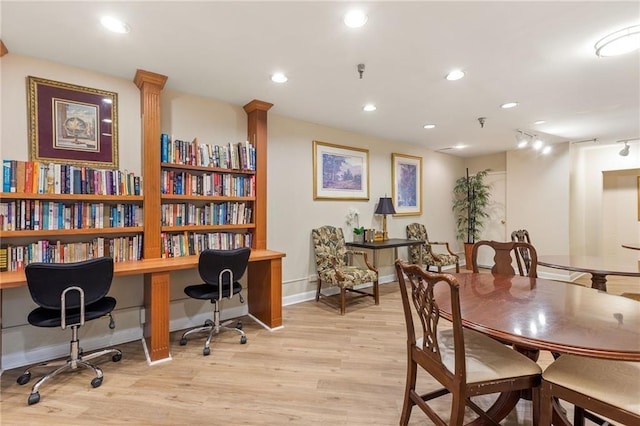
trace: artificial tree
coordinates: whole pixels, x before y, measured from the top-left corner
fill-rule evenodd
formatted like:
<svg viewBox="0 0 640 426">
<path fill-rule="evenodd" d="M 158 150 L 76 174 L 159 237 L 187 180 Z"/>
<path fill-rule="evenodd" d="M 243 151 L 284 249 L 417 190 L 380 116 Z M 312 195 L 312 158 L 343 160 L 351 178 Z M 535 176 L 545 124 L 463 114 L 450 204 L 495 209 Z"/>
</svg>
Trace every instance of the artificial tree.
<svg viewBox="0 0 640 426">
<path fill-rule="evenodd" d="M 457 238 L 464 241 L 465 250 L 466 268 L 471 270 L 471 250 L 473 245 L 479 237 L 484 224 L 484 220 L 488 217 L 487 209 L 489 204 L 490 192 L 490 185 L 485 183 L 484 180 L 488 173 L 488 169 L 479 172 L 474 175 L 470 175 L 467 167 L 466 175 L 457 179 L 453 190 L 454 196 L 453 211 L 457 216 L 456 220 L 457 230 Z"/>
</svg>

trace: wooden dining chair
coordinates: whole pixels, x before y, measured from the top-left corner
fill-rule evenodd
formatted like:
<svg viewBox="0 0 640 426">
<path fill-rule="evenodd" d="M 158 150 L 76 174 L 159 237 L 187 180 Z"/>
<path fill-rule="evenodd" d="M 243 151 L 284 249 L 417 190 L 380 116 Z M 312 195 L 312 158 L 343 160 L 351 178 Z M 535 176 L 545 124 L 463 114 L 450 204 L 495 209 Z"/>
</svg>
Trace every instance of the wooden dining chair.
<svg viewBox="0 0 640 426">
<path fill-rule="evenodd" d="M 515 242 L 500 242 L 494 241 L 482 240 L 475 243 L 472 250 L 472 268 L 475 273 L 479 273 L 478 256 L 478 252 L 481 247 L 486 246 L 490 247 L 494 252 L 494 264 L 491 269 L 492 274 L 509 275 L 517 275 L 513 266 L 514 260 L 517 266 L 519 275 L 537 278 L 537 254 L 535 248 L 529 243 L 517 241 Z M 527 251 L 529 262 L 528 268 L 523 263 L 521 253 L 524 249 Z"/>
<path fill-rule="evenodd" d="M 435 425 L 463 425 L 466 406 L 477 413 L 483 421 L 496 425 L 500 419 L 494 419 L 470 398 L 481 395 L 533 389 L 533 424 L 537 424 L 539 388 L 541 369 L 535 362 L 518 352 L 481 333 L 462 327 L 458 282 L 453 275 L 425 271 L 418 265 L 404 264 L 398 259 L 395 264 L 401 294 L 407 333 L 407 365 L 406 386 L 400 424 L 407 426 L 413 406 L 418 406 Z M 451 300 L 452 322 L 447 321 L 439 322 L 439 309 L 434 297 L 434 289 L 436 285 L 448 286 Z M 441 384 L 443 388 L 423 394 L 416 391 L 416 379 L 418 365 Z M 453 395 L 448 421 L 439 416 L 426 402 L 447 394 Z M 413 317 L 419 318 L 418 330 L 414 325 Z"/>
<path fill-rule="evenodd" d="M 530 235 L 526 229 L 519 229 L 511 233 L 511 241 L 518 242 L 525 242 L 531 244 Z M 516 252 L 516 256 L 520 257 L 520 258 L 527 273 L 528 273 L 530 266 L 531 261 L 529 251 L 525 248 L 520 247 Z"/>
<path fill-rule="evenodd" d="M 607 360 L 564 354 L 544 370 L 541 388 L 541 400 L 540 425 L 545 426 L 551 425 L 554 400 L 557 398 L 574 404 L 574 426 L 584 426 L 585 410 L 589 413 L 594 413 L 625 425 L 640 425 L 640 362 L 630 362 Z"/>
</svg>

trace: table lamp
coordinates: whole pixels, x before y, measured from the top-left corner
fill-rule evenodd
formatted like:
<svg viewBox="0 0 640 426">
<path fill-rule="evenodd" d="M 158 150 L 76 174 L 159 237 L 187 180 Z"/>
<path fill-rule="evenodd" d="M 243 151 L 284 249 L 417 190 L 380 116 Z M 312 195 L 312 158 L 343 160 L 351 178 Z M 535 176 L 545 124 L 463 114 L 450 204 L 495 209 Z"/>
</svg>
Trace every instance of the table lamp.
<svg viewBox="0 0 640 426">
<path fill-rule="evenodd" d="M 391 214 L 395 214 L 396 212 L 393 205 L 391 198 L 386 196 L 380 198 L 377 206 L 375 212 L 377 214 L 383 214 L 383 240 L 388 240 L 387 226 L 386 215 Z"/>
</svg>

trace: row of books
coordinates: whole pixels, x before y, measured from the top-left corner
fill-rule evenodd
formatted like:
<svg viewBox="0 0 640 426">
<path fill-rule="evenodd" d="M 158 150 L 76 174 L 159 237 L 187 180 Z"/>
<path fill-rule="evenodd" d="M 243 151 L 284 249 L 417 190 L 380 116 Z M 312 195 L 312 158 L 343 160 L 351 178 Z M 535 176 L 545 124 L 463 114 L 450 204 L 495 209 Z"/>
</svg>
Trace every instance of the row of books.
<svg viewBox="0 0 640 426">
<path fill-rule="evenodd" d="M 163 133 L 161 136 L 161 161 L 164 163 L 172 163 L 186 165 L 209 167 L 216 167 L 228 169 L 249 170 L 256 170 L 256 154 L 255 147 L 247 141 L 234 144 L 230 143 L 223 145 L 200 144 L 196 138 L 193 142 L 178 140 L 171 140 L 168 134 Z"/>
<path fill-rule="evenodd" d="M 252 208 L 248 203 L 240 202 L 226 202 L 222 203 L 211 203 L 201 206 L 188 203 L 162 204 L 161 209 L 161 226 L 205 225 L 247 224 L 252 222 Z"/>
<path fill-rule="evenodd" d="M 190 233 L 186 232 L 181 234 L 175 234 L 161 233 L 162 247 L 163 247 L 162 258 L 180 257 L 190 255 L 195 255 L 206 249 L 217 249 L 226 250 L 252 246 L 252 233 L 246 233 L 221 232 L 213 233 Z"/>
<path fill-rule="evenodd" d="M 50 194 L 87 194 L 110 195 L 142 195 L 142 184 L 141 177 L 126 171 L 103 169 L 96 169 L 85 166 L 53 163 L 48 163 L 37 161 L 3 160 L 2 187 L 3 192 Z"/>
<path fill-rule="evenodd" d="M 143 207 L 135 204 L 124 204 L 120 203 L 114 204 L 79 202 L 63 202 L 44 200 L 17 200 L 8 202 L 0 202 L 0 231 L 37 230 L 84 229 L 93 228 L 134 227 L 143 226 Z"/>
<path fill-rule="evenodd" d="M 26 265 L 35 262 L 58 263 L 71 263 L 106 256 L 110 256 L 117 262 L 140 260 L 142 256 L 142 235 L 110 238 L 98 237 L 86 242 L 66 243 L 55 241 L 42 240 L 25 245 L 8 245 L 0 247 L 0 271 L 14 271 L 23 270 Z"/>
<path fill-rule="evenodd" d="M 166 194 L 208 196 L 240 196 L 253 197 L 255 194 L 255 175 L 233 175 L 221 173 L 211 173 L 197 174 L 189 172 L 183 172 L 168 170 L 163 170 L 161 174 L 161 193 Z"/>
</svg>

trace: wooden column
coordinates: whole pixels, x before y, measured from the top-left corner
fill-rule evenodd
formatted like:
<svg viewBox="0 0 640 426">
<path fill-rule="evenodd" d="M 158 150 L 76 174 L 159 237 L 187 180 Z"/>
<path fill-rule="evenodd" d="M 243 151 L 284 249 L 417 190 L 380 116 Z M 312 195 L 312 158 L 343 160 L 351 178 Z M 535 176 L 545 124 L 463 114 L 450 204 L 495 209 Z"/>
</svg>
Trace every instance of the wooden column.
<svg viewBox="0 0 640 426">
<path fill-rule="evenodd" d="M 160 96 L 167 79 L 166 76 L 142 70 L 137 70 L 134 81 L 140 91 L 141 96 L 142 144 L 143 168 L 142 166 L 144 203 L 144 233 L 143 258 L 148 259 L 161 257 L 160 236 L 160 207 L 161 203 L 160 176 L 161 147 L 160 142 L 161 127 L 160 123 L 161 119 Z"/>
<path fill-rule="evenodd" d="M 160 147 L 161 119 L 161 92 L 167 80 L 166 76 L 142 70 L 137 70 L 134 81 L 141 93 L 142 147 L 143 164 L 144 224 L 143 259 L 161 258 L 160 219 L 161 197 L 160 185 L 161 157 Z M 144 275 L 144 297 L 146 317 L 144 327 L 144 334 L 151 362 L 169 357 L 169 309 L 170 287 L 170 272 L 155 272 Z"/>
<path fill-rule="evenodd" d="M 254 213 L 255 229 L 252 246 L 255 249 L 267 249 L 267 111 L 274 105 L 270 103 L 258 100 L 254 100 L 243 106 L 248 118 L 248 139 L 254 146 L 256 150 L 256 199 Z"/>
</svg>

